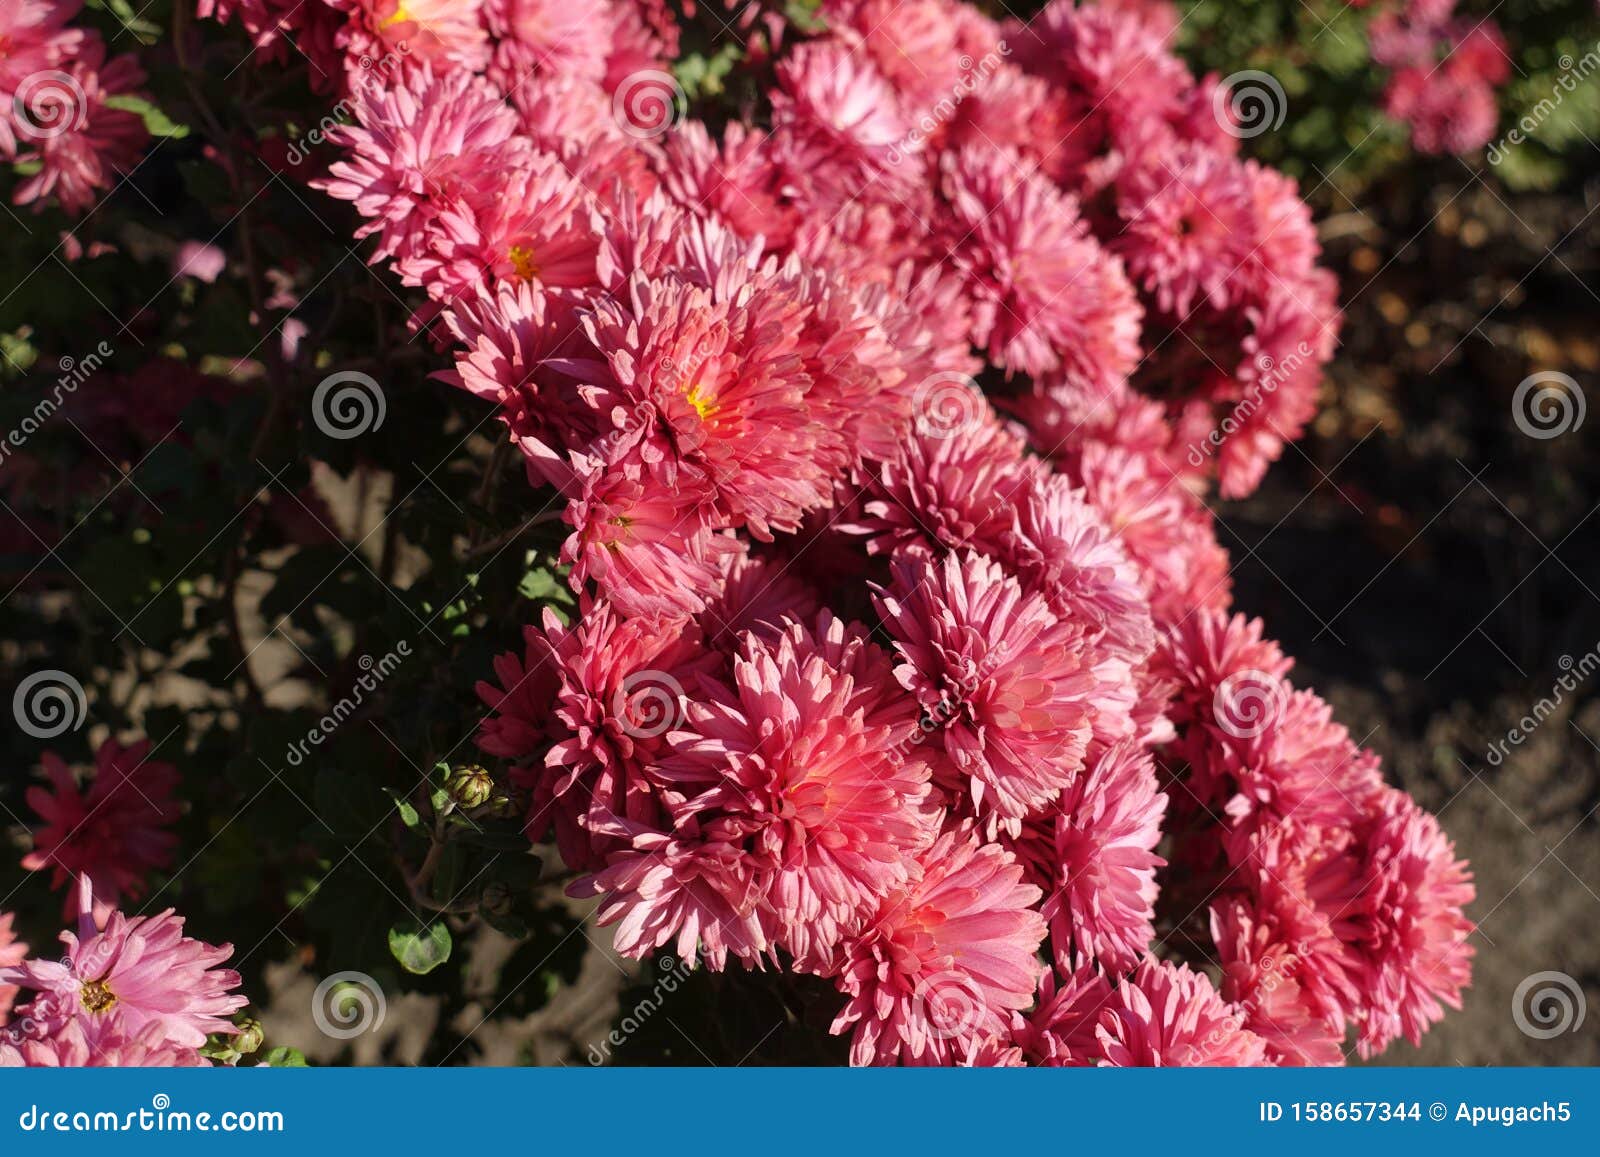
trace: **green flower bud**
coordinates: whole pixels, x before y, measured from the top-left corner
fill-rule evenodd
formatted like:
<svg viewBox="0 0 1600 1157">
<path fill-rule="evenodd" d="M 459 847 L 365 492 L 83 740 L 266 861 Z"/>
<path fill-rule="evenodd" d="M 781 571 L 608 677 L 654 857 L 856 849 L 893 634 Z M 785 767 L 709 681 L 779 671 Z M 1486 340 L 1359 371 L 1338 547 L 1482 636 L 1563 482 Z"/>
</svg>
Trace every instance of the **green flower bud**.
<svg viewBox="0 0 1600 1157">
<path fill-rule="evenodd" d="M 494 781 L 489 772 L 480 765 L 464 765 L 451 771 L 444 784 L 447 795 L 461 808 L 467 810 L 478 808 L 489 801 L 494 792 Z"/>
<path fill-rule="evenodd" d="M 258 1019 L 248 1018 L 239 1023 L 239 1032 L 233 1039 L 233 1050 L 240 1055 L 252 1054 L 260 1048 L 264 1040 L 264 1030 Z"/>
</svg>

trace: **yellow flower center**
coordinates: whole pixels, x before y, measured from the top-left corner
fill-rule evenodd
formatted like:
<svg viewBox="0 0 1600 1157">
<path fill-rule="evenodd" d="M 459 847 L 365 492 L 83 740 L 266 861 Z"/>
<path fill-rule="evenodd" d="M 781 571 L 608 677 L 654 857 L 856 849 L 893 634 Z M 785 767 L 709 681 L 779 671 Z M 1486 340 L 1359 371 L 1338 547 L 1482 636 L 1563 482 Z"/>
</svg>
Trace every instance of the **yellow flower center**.
<svg viewBox="0 0 1600 1157">
<path fill-rule="evenodd" d="M 103 980 L 85 981 L 81 986 L 80 998 L 85 1009 L 92 1013 L 109 1011 L 117 1002 L 117 997 Z"/>
<path fill-rule="evenodd" d="M 702 419 L 710 417 L 717 412 L 718 407 L 713 399 L 701 389 L 699 383 L 689 386 L 685 393 L 685 399 Z"/>
<path fill-rule="evenodd" d="M 413 19 L 404 4 L 398 4 L 392 14 L 382 21 L 379 28 L 383 30 L 400 23 L 409 22 Z"/>
<path fill-rule="evenodd" d="M 514 244 L 508 251 L 508 257 L 517 278 L 526 281 L 535 279 L 539 273 L 539 267 L 534 258 L 532 248 Z"/>
</svg>

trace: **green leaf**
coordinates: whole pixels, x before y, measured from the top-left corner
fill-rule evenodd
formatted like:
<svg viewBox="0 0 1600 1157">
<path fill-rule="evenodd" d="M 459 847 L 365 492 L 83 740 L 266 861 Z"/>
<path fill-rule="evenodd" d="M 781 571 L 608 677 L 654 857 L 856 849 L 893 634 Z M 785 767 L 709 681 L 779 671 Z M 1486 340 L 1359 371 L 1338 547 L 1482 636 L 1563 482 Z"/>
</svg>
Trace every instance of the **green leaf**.
<svg viewBox="0 0 1600 1157">
<path fill-rule="evenodd" d="M 262 1057 L 259 1064 L 269 1067 L 308 1067 L 304 1055 L 298 1050 L 284 1045 L 268 1050 Z"/>
<path fill-rule="evenodd" d="M 189 126 L 174 122 L 158 107 L 144 97 L 129 94 L 108 97 L 105 102 L 108 106 L 135 113 L 142 117 L 146 129 L 152 136 L 182 139 L 191 134 Z"/>
<path fill-rule="evenodd" d="M 452 939 L 448 928 L 441 920 L 424 927 L 413 921 L 392 926 L 387 934 L 390 952 L 403 968 L 416 975 L 425 975 L 447 961 L 452 950 Z"/>
</svg>

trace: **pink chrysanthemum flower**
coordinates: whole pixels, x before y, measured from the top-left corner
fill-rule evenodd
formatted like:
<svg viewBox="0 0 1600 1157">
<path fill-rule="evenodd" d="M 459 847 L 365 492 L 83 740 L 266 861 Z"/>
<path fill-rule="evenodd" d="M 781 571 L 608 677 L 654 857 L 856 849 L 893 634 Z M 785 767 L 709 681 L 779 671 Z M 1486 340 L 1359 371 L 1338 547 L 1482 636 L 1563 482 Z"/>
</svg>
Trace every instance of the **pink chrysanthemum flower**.
<svg viewBox="0 0 1600 1157">
<path fill-rule="evenodd" d="M 27 957 L 28 945 L 17 938 L 13 928 L 14 913 L 0 913 L 0 967 L 14 966 L 20 963 Z M 18 991 L 17 986 L 0 984 L 0 1027 L 5 1024 Z"/>
<path fill-rule="evenodd" d="M 559 669 L 550 660 L 549 645 L 538 628 L 530 625 L 524 628 L 524 653 L 508 652 L 495 656 L 493 666 L 498 685 L 483 679 L 477 682 L 474 692 L 490 711 L 478 726 L 477 743 L 482 750 L 502 758 L 521 760 L 533 754 L 551 738 L 551 713 L 559 683 Z"/>
<path fill-rule="evenodd" d="M 484 80 L 462 71 L 434 72 L 424 67 L 401 77 L 385 90 L 365 85 L 352 98 L 356 123 L 331 129 L 329 138 L 344 148 L 344 158 L 330 166 L 328 177 L 311 183 L 337 199 L 350 201 L 368 221 L 355 235 L 381 234 L 374 258 L 406 256 L 421 246 L 423 230 L 445 209 L 460 202 L 489 198 L 491 182 L 501 177 L 518 150 L 508 144 L 518 124 L 515 115 Z"/>
<path fill-rule="evenodd" d="M 749 131 L 738 120 L 727 123 L 719 146 L 700 121 L 690 120 L 663 141 L 666 159 L 661 172 L 663 186 L 676 202 L 693 213 L 713 212 L 744 238 L 763 237 L 773 246 L 787 245 L 796 228 L 795 211 L 783 201 L 782 178 L 766 135 Z"/>
<path fill-rule="evenodd" d="M 835 973 L 836 985 L 850 998 L 831 1027 L 835 1034 L 852 1029 L 852 1064 L 958 1064 L 975 1045 L 1006 1034 L 1008 1015 L 1031 1004 L 1040 971 L 1036 953 L 1044 934 L 1044 922 L 1034 907 L 1040 896 L 1038 889 L 1022 882 L 1022 868 L 999 846 L 981 843 L 968 828 L 946 832 L 920 856 L 910 885 L 886 894 L 861 934 L 844 944 Z"/>
<path fill-rule="evenodd" d="M 1230 591 L 1228 555 L 1217 541 L 1209 513 L 1193 494 L 1148 455 L 1110 444 L 1091 442 L 1081 449 L 1074 472 L 1090 502 L 1116 533 L 1140 573 L 1140 584 L 1149 599 L 1154 620 L 1163 624 L 1180 620 L 1196 609 L 1221 609 L 1226 605 Z"/>
<path fill-rule="evenodd" d="M 561 562 L 571 564 L 570 581 L 575 591 L 592 578 L 599 590 L 623 615 L 697 614 L 717 588 L 721 576 L 720 559 L 739 550 L 737 540 L 719 531 L 711 498 L 692 487 L 670 488 L 649 471 L 636 452 L 616 461 L 574 456 L 579 487 L 562 516 L 575 530 L 562 547 Z"/>
<path fill-rule="evenodd" d="M 457 201 L 442 209 L 426 231 L 426 245 L 395 263 L 404 284 L 423 286 L 438 300 L 470 299 L 483 286 L 526 283 L 542 289 L 584 291 L 598 288 L 597 258 L 601 227 L 594 199 L 555 156 L 528 151 L 514 171 L 499 175 L 491 198 Z"/>
<path fill-rule="evenodd" d="M 783 560 L 773 560 L 746 554 L 730 554 L 724 558 L 720 593 L 711 598 L 698 620 L 709 645 L 730 653 L 740 645 L 741 638 L 747 631 L 764 642 L 773 643 L 790 623 L 806 623 L 814 620 L 821 608 L 817 593 Z"/>
<path fill-rule="evenodd" d="M 1112 246 L 1123 258 L 1130 276 L 1149 293 L 1164 314 L 1182 317 L 1199 301 L 1224 309 L 1235 300 L 1234 275 L 1249 256 L 1257 238 L 1252 193 L 1243 164 L 1235 158 L 1189 144 L 1177 144 L 1124 171 L 1118 182 L 1119 207 L 1124 227 Z"/>
<path fill-rule="evenodd" d="M 1098 1064 L 1100 1057 L 1100 1046 L 1096 1033 L 1096 1026 L 1102 1012 L 1111 1002 L 1112 986 L 1105 976 L 1092 965 L 1063 967 L 1058 977 L 1056 970 L 1046 969 L 1042 975 L 1036 1007 L 1013 1027 L 1012 1036 L 1032 1064 L 1048 1067 L 1082 1067 Z"/>
<path fill-rule="evenodd" d="M 854 53 L 841 41 L 821 38 L 797 47 L 778 64 L 778 87 L 772 94 L 775 139 L 795 181 L 808 189 L 808 200 L 837 208 L 869 186 L 882 183 L 884 190 L 908 191 L 923 179 L 920 144 L 913 135 L 896 94 L 866 55 Z"/>
<path fill-rule="evenodd" d="M 93 207 L 98 191 L 111 189 L 118 175 L 134 169 L 150 136 L 139 113 L 112 106 L 109 100 L 133 94 L 146 77 L 132 52 L 107 61 L 105 44 L 95 35 L 88 38 L 70 60 L 63 61 L 61 69 L 25 78 L 12 98 L 20 162 L 36 162 L 39 170 L 19 183 L 12 198 L 18 206 L 37 202 L 42 211 L 44 199 L 52 197 L 70 214 L 80 214 Z"/>
<path fill-rule="evenodd" d="M 660 795 L 645 773 L 647 764 L 665 748 L 665 735 L 683 724 L 687 692 L 717 659 L 703 649 L 697 629 L 681 620 L 646 617 L 621 618 L 610 605 L 584 597 L 574 626 L 565 628 L 547 608 L 541 632 L 528 632 L 523 678 L 532 670 L 554 669 L 560 678 L 549 728 L 557 740 L 544 757 L 543 766 L 526 768 L 518 777 L 533 791 L 527 830 L 536 838 L 552 825 L 565 863 L 582 871 L 601 867 L 608 851 L 627 845 L 639 825 L 656 825 L 662 818 Z"/>
<path fill-rule="evenodd" d="M 444 315 L 444 322 L 460 344 L 454 369 L 435 376 L 498 406 L 536 484 L 553 485 L 571 496 L 582 487 L 569 452 L 593 450 L 598 439 L 613 427 L 610 415 L 598 413 L 582 383 L 605 374 L 598 352 L 584 342 L 576 314 L 569 304 L 524 282 L 457 300 Z M 643 433 L 643 424 L 635 420 L 631 434 Z"/>
<path fill-rule="evenodd" d="M 24 798 L 44 823 L 34 834 L 34 850 L 23 858 L 22 866 L 33 871 L 50 869 L 54 889 L 84 874 L 92 880 L 102 919 L 121 900 L 142 897 L 149 872 L 170 865 L 178 837 L 170 830 L 180 811 L 172 795 L 180 779 L 174 765 L 149 759 L 151 744 L 145 739 L 126 747 L 109 738 L 96 752 L 96 773 L 84 790 L 71 769 L 56 754 L 47 751 L 40 762 L 52 789 L 30 786 Z M 70 913 L 74 902 L 69 893 L 66 906 Z"/>
<path fill-rule="evenodd" d="M 1185 966 L 1151 959 L 1142 964 L 1132 978 L 1120 980 L 1097 1024 L 1096 1035 L 1106 1064 L 1122 1067 L 1176 1066 L 1181 1067 L 1256 1067 L 1270 1064 L 1263 1039 L 1244 1027 L 1242 1014 L 1223 1000 L 1207 978 Z"/>
<path fill-rule="evenodd" d="M 1367 860 L 1360 901 L 1362 935 L 1358 946 L 1370 965 L 1358 1045 L 1363 1057 L 1371 1056 L 1402 1035 L 1416 1045 L 1424 1031 L 1444 1015 L 1443 1005 L 1460 1009 L 1462 989 L 1470 984 L 1474 948 L 1468 939 L 1475 926 L 1462 910 L 1476 897 L 1471 874 L 1434 816 L 1422 811 L 1406 793 L 1389 788 L 1377 810 L 1376 822 L 1367 844 Z"/>
<path fill-rule="evenodd" d="M 496 38 L 492 75 L 508 92 L 530 74 L 567 76 L 598 83 L 606 78 L 606 60 L 612 46 L 612 20 L 606 0 L 484 0 L 488 26 Z"/>
<path fill-rule="evenodd" d="M 1082 766 L 1092 730 L 1098 685 L 1094 672 L 1087 665 L 1083 627 L 1057 619 L 1041 596 L 1028 593 L 996 563 L 974 552 L 931 561 L 912 557 L 894 565 L 894 587 L 874 600 L 902 658 L 895 676 L 942 725 L 937 738 L 968 786 L 972 806 L 992 833 L 1001 829 L 1017 834 L 1023 818 L 1054 800 Z"/>
<path fill-rule="evenodd" d="M 87 32 L 67 26 L 81 7 L 81 0 L 15 0 L 0 10 L 0 111 L 0 156 L 15 157 L 17 146 L 12 112 L 21 85 L 31 77 L 59 68 L 60 64 L 81 51 Z"/>
<path fill-rule="evenodd" d="M 742 291 L 732 298 L 677 280 L 654 280 L 635 274 L 622 296 L 597 303 L 585 324 L 592 343 L 606 354 L 616 381 L 615 413 L 634 413 L 642 406 L 650 409 L 672 452 L 657 464 L 658 477 L 669 487 L 705 486 L 729 522 L 746 525 L 755 537 L 770 540 L 773 531 L 794 531 L 803 513 L 830 504 L 832 489 L 817 451 L 823 432 L 805 401 L 809 384 L 796 349 L 800 306 L 773 285 L 770 292 Z"/>
<path fill-rule="evenodd" d="M 359 62 L 408 61 L 430 65 L 442 74 L 448 71 L 480 72 L 488 62 L 489 47 L 481 16 L 481 0 L 325 0 L 331 6 L 347 13 L 345 27 L 335 36 L 335 45 L 343 50 L 353 87 L 358 87 L 365 67 Z"/>
<path fill-rule="evenodd" d="M 183 936 L 184 920 L 169 909 L 153 917 L 129 917 L 116 910 L 100 932 L 92 915 L 92 888 L 87 876 L 80 883 L 78 932 L 61 932 L 66 951 L 60 961 L 32 960 L 0 970 L 0 981 L 36 992 L 29 1016 L 54 1028 L 72 1019 L 95 1019 L 116 1010 L 127 1035 L 140 1040 L 151 1025 L 159 1029 L 161 1041 L 194 1049 L 204 1044 L 207 1034 L 236 1032 L 228 1017 L 248 1003 L 243 995 L 231 992 L 241 983 L 238 972 L 217 967 L 233 953 L 232 944 L 215 946 Z"/>
<path fill-rule="evenodd" d="M 963 62 L 959 17 L 964 7 L 946 0 L 826 0 L 821 9 L 825 19 L 848 43 L 858 40 L 882 75 L 896 88 L 909 108 L 919 109 L 936 105 L 940 98 L 950 97 L 976 63 L 970 56 Z"/>
<path fill-rule="evenodd" d="M 927 808 L 929 767 L 913 748 L 903 749 L 891 727 L 868 723 L 853 677 L 812 646 L 803 631 L 785 632 L 773 646 L 750 636 L 734 664 L 732 692 L 711 702 L 691 703 L 685 730 L 672 736 L 673 753 L 660 761 L 659 773 L 672 794 L 672 809 L 680 831 L 686 823 L 712 824 L 720 814 L 748 830 L 743 846 L 756 873 L 775 943 L 802 959 L 817 959 L 858 928 L 881 896 L 905 884 L 912 856 L 933 838 L 932 814 Z"/>
<path fill-rule="evenodd" d="M 1155 870 L 1166 862 L 1155 853 L 1167 800 L 1160 792 L 1151 756 L 1130 745 L 1113 748 L 1078 776 L 1063 795 L 1054 818 L 1052 887 L 1042 912 L 1050 924 L 1052 948 L 1059 968 L 1067 969 L 1071 960 L 1097 959 L 1108 970 L 1127 971 L 1145 955 L 1154 933 Z"/>
<path fill-rule="evenodd" d="M 950 208 L 954 261 L 966 273 L 974 300 L 973 341 L 1009 370 L 1035 375 L 1058 369 L 1085 388 L 1104 392 L 1123 382 L 1138 363 L 1141 310 L 1119 261 L 1102 250 L 1079 217 L 1075 202 L 1020 158 L 996 149 L 971 147 L 945 156 L 943 188 Z"/>
<path fill-rule="evenodd" d="M 740 846 L 750 830 L 745 824 L 725 819 L 703 826 L 692 821 L 680 837 L 643 829 L 633 838 L 636 850 L 612 853 L 604 870 L 569 887 L 573 896 L 600 896 L 596 919 L 600 926 L 615 924 L 615 949 L 625 956 L 642 957 L 658 946 L 672 943 L 679 959 L 693 963 L 702 959 L 711 970 L 722 971 L 730 954 L 754 967 L 772 950 L 763 921 L 763 898 L 752 862 Z"/>
<path fill-rule="evenodd" d="M 1498 106 L 1493 88 L 1476 75 L 1446 66 L 1409 66 L 1394 73 L 1384 93 L 1383 106 L 1386 114 L 1409 125 L 1413 146 L 1421 152 L 1434 155 L 1465 154 L 1481 147 L 1493 137 L 1498 120 Z"/>
<path fill-rule="evenodd" d="M 116 1009 L 91 1017 L 75 1017 L 44 1036 L 0 1030 L 0 1067 L 84 1068 L 88 1067 L 147 1068 L 186 1067 L 209 1067 L 211 1063 L 194 1048 L 167 1039 L 162 1024 L 150 1022 L 136 1029 L 130 1025 L 128 1017 Z"/>
<path fill-rule="evenodd" d="M 1236 899 L 1215 903 L 1211 913 L 1211 931 L 1222 965 L 1222 996 L 1243 1012 L 1245 1026 L 1265 1040 L 1268 1054 L 1279 1065 L 1329 1066 L 1343 1064 L 1343 1020 L 1326 1016 L 1309 998 L 1300 981 L 1310 963 L 1290 946 L 1274 943 L 1271 926 L 1255 919 L 1247 903 Z"/>
<path fill-rule="evenodd" d="M 914 390 L 913 430 L 896 457 L 866 468 L 863 511 L 843 528 L 868 536 L 867 551 L 877 554 L 975 549 L 993 557 L 1005 557 L 1011 548 L 1016 506 L 1041 478 L 1039 463 L 1026 457 L 1024 442 L 1006 430 L 994 417 L 976 386 L 957 374 L 937 374 Z"/>
<path fill-rule="evenodd" d="M 1090 623 L 1104 632 L 1104 642 L 1111 651 L 1133 663 L 1141 662 L 1155 647 L 1156 635 L 1148 601 L 1140 586 L 1138 573 L 1123 546 L 1085 496 L 1068 478 L 1056 475 L 1020 494 L 1016 512 L 1016 537 L 1010 558 L 1025 587 L 1044 595 L 1057 615 Z"/>
</svg>

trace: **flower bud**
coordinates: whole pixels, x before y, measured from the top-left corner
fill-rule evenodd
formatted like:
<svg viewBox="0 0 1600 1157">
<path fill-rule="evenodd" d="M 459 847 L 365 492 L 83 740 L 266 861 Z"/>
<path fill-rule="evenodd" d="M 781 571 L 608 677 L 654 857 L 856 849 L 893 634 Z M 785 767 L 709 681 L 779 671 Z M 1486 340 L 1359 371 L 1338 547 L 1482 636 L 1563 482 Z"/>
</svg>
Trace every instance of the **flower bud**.
<svg viewBox="0 0 1600 1157">
<path fill-rule="evenodd" d="M 233 1050 L 240 1055 L 252 1054 L 260 1048 L 264 1040 L 264 1031 L 260 1021 L 254 1018 L 247 1018 L 239 1023 L 239 1031 L 232 1041 Z"/>
<path fill-rule="evenodd" d="M 444 785 L 446 793 L 461 809 L 468 810 L 478 808 L 489 801 L 494 792 L 494 781 L 489 772 L 480 765 L 463 765 L 451 771 Z"/>
</svg>

